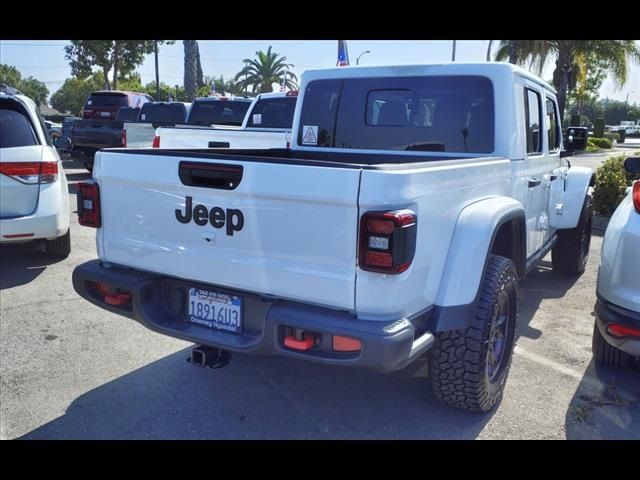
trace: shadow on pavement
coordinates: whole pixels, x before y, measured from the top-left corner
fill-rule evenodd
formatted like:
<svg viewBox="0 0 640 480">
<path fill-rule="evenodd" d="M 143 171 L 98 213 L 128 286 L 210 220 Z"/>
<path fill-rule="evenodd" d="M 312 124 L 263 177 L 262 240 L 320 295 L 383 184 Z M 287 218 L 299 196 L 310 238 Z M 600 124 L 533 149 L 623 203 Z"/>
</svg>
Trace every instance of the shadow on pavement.
<svg viewBox="0 0 640 480">
<path fill-rule="evenodd" d="M 287 359 L 246 357 L 236 355 L 228 366 L 215 370 L 194 367 L 185 361 L 190 349 L 184 349 L 107 383 L 75 399 L 62 416 L 24 435 L 21 439 L 134 439 L 143 438 L 166 439 L 351 439 L 442 438 L 474 439 L 480 432 L 493 414 L 477 414 L 445 407 L 431 393 L 428 380 L 420 368 L 389 374 L 368 373 L 353 369 L 340 369 Z"/>
<path fill-rule="evenodd" d="M 43 242 L 36 241 L 28 243 L 0 246 L 0 290 L 6 289 L 26 284 L 32 281 L 45 270 L 47 266 L 63 261 L 65 259 L 57 259 L 48 257 L 45 252 Z"/>
<path fill-rule="evenodd" d="M 567 439 L 640 439 L 640 366 L 628 368 L 614 368 L 598 365 L 592 360 L 571 401 L 566 415 L 565 426 Z"/>
<path fill-rule="evenodd" d="M 529 325 L 534 316 L 538 310 L 542 300 L 560 298 L 564 297 L 566 294 L 580 278 L 579 276 L 563 276 L 553 272 L 551 262 L 543 259 L 535 269 L 530 272 L 520 284 L 520 299 L 518 309 L 518 315 L 516 335 L 516 343 L 518 337 L 522 335 L 528 338 L 535 339 L 539 338 L 543 332 L 534 328 Z"/>
</svg>

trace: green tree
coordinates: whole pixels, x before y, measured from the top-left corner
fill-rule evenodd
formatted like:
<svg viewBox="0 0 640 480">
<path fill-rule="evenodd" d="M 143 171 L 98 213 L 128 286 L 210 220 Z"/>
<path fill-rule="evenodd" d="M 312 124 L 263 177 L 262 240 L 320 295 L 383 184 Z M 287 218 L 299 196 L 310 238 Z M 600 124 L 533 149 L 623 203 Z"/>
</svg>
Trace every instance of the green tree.
<svg viewBox="0 0 640 480">
<path fill-rule="evenodd" d="M 156 85 L 155 81 L 147 84 L 142 88 L 141 92 L 147 93 L 153 97 L 158 101 L 167 101 L 170 95 L 174 101 L 188 101 L 187 98 L 184 87 L 180 86 L 178 87 L 177 92 L 175 87 L 167 84 L 163 82 L 160 83 L 160 97 L 156 99 Z"/>
<path fill-rule="evenodd" d="M 89 94 L 94 91 L 101 90 L 104 84 L 104 77 L 102 72 L 96 72 L 86 79 L 72 78 L 67 79 L 64 83 L 51 97 L 51 105 L 56 109 L 62 112 L 70 112 L 75 115 L 79 115 Z"/>
<path fill-rule="evenodd" d="M 135 68 L 143 62 L 145 55 L 152 53 L 154 49 L 154 40 L 72 40 L 70 44 L 65 47 L 65 57 L 70 63 L 73 75 L 81 79 L 85 79 L 92 75 L 94 67 L 99 68 L 103 75 L 104 81 L 104 88 L 108 90 L 118 89 L 118 82 L 121 75 L 133 72 Z M 109 81 L 109 72 L 112 72 L 112 82 Z M 159 43 L 172 43 L 165 41 L 159 41 Z"/>
<path fill-rule="evenodd" d="M 16 69 L 18 68 L 5 64 L 0 64 L 0 83 L 4 84 L 11 87 L 18 89 L 22 78 L 21 73 Z"/>
<path fill-rule="evenodd" d="M 251 87 L 253 93 L 263 93 L 272 91 L 272 84 L 277 83 L 282 83 L 286 74 L 286 87 L 293 89 L 297 88 L 297 76 L 288 70 L 294 65 L 286 63 L 286 58 L 272 51 L 272 47 L 269 46 L 267 52 L 260 51 L 256 52 L 256 59 L 244 59 L 245 67 L 235 76 L 235 80 L 238 84 L 238 88 L 243 89 Z"/>
<path fill-rule="evenodd" d="M 26 96 L 32 99 L 38 107 L 46 103 L 49 91 L 46 85 L 42 82 L 31 76 L 25 79 L 23 79 L 20 71 L 15 67 L 4 64 L 0 64 L 0 83 L 10 86 L 19 90 Z"/>
<path fill-rule="evenodd" d="M 635 105 L 629 105 L 625 102 L 606 98 L 601 102 L 603 106 L 605 122 L 608 125 L 618 125 L 625 120 L 637 120 L 640 116 L 640 108 Z"/>
<path fill-rule="evenodd" d="M 604 68 L 607 74 L 620 86 L 626 84 L 629 61 L 636 62 L 640 61 L 640 47 L 632 40 L 540 40 L 536 41 L 517 41 L 516 48 L 518 55 L 515 63 L 525 64 L 528 60 L 532 67 L 536 64 L 540 73 L 548 58 L 555 58 L 555 68 L 553 76 L 553 83 L 558 92 L 557 97 L 561 118 L 564 118 L 565 108 L 569 91 L 575 87 L 585 63 L 584 58 L 593 55 Z M 503 43 L 515 41 L 503 41 L 496 56 L 497 61 L 506 59 L 503 47 Z"/>
<path fill-rule="evenodd" d="M 205 86 L 200 88 L 198 92 L 200 96 L 208 95 L 211 90 L 211 84 L 213 83 L 217 93 L 229 95 L 241 95 L 244 93 L 242 87 L 235 81 L 233 79 L 225 81 L 224 77 L 221 74 L 220 77 L 208 76 L 203 77 Z"/>
<path fill-rule="evenodd" d="M 32 99 L 36 104 L 39 108 L 42 104 L 46 105 L 49 91 L 46 85 L 42 82 L 31 76 L 20 81 L 19 90 L 23 92 L 26 96 Z"/>
</svg>

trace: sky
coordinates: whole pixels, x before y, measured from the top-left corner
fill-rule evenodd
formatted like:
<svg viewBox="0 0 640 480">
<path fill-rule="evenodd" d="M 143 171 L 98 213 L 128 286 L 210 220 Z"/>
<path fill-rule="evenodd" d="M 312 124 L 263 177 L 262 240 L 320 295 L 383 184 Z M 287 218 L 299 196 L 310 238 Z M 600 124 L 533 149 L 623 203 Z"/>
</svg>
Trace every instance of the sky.
<svg viewBox="0 0 640 480">
<path fill-rule="evenodd" d="M 225 79 L 230 79 L 243 68 L 243 58 L 253 58 L 258 50 L 266 50 L 272 44 L 272 50 L 287 57 L 287 62 L 294 65 L 291 70 L 299 77 L 307 69 L 335 67 L 337 59 L 337 40 L 198 40 L 202 66 L 204 75 L 215 76 L 223 75 Z M 0 40 L 0 62 L 17 67 L 23 77 L 33 76 L 46 84 L 52 94 L 72 75 L 68 62 L 64 57 L 64 46 L 69 42 L 64 40 Z M 355 66 L 357 57 L 368 50 L 360 59 L 360 65 L 414 64 L 451 61 L 452 42 L 448 40 L 400 41 L 382 40 L 347 40 L 350 64 Z M 159 49 L 160 81 L 172 85 L 183 84 L 183 44 L 179 41 L 172 45 L 162 45 Z M 624 87 L 616 87 L 611 79 L 606 79 L 600 90 L 600 96 L 624 101 L 628 99 L 629 103 L 640 103 L 640 65 L 631 64 L 627 82 Z M 489 40 L 458 40 L 456 44 L 456 61 L 485 61 Z M 144 85 L 155 80 L 154 55 L 148 55 L 143 63 L 137 70 Z M 544 80 L 551 80 L 554 65 L 550 61 L 543 73 Z M 492 52 L 497 48 L 498 41 L 493 41 Z"/>
</svg>

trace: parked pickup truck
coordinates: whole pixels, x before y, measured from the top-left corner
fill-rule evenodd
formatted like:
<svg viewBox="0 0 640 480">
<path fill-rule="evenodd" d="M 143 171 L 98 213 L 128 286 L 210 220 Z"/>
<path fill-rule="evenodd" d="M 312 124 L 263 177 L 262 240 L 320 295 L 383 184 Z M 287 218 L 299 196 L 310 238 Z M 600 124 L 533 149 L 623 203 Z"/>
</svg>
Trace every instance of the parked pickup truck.
<svg viewBox="0 0 640 480">
<path fill-rule="evenodd" d="M 173 126 L 177 124 L 184 124 L 191 108 L 191 103 L 173 102 L 149 102 L 144 104 L 137 119 L 123 124 L 123 146 L 137 148 L 152 147 L 156 133 L 157 128 L 163 126 Z"/>
<path fill-rule="evenodd" d="M 219 150 L 110 150 L 97 153 L 93 182 L 80 184 L 78 199 L 80 224 L 96 227 L 98 259 L 77 266 L 73 273 L 73 288 L 89 302 L 136 321 L 156 332 L 200 344 L 192 352 L 192 362 L 216 366 L 229 362 L 230 352 L 257 355 L 276 355 L 326 364 L 395 371 L 426 354 L 434 393 L 446 404 L 478 411 L 491 410 L 501 398 L 515 345 L 519 282 L 551 249 L 553 269 L 563 275 L 578 275 L 585 270 L 590 242 L 591 199 L 587 194 L 593 171 L 568 164 L 561 154 L 562 140 L 555 91 L 546 82 L 518 67 L 503 63 L 337 68 L 305 72 L 294 117 L 293 144 L 290 149 Z"/>
<path fill-rule="evenodd" d="M 148 102 L 153 101 L 153 98 L 146 94 L 121 91 L 100 91 L 89 94 L 83 108 L 83 120 L 75 121 L 70 132 L 70 137 L 72 144 L 72 157 L 83 162 L 88 171 L 92 171 L 95 152 L 103 148 L 124 146 L 123 129 L 123 122 L 131 120 L 131 113 L 137 116 L 138 112 Z"/>
<path fill-rule="evenodd" d="M 285 93 L 271 93 L 258 95 L 244 117 L 242 124 L 239 128 L 222 128 L 218 125 L 209 127 L 191 125 L 172 128 L 158 128 L 155 146 L 172 149 L 174 148 L 285 148 L 289 146 L 294 113 L 297 97 L 297 91 L 292 91 Z M 198 104 L 194 103 L 194 110 Z M 218 104 L 223 101 L 218 100 Z"/>
</svg>

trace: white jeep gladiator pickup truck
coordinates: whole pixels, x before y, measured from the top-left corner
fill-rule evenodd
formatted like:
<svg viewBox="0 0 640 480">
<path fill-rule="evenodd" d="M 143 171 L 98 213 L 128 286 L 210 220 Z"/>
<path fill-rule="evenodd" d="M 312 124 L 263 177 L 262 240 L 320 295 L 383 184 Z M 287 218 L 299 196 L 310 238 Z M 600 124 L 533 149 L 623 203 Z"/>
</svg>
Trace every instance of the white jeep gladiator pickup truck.
<svg viewBox="0 0 640 480">
<path fill-rule="evenodd" d="M 207 364 L 214 355 L 218 366 L 229 352 L 259 355 L 278 355 L 337 366 L 365 367 L 382 371 L 398 370 L 426 353 L 434 395 L 448 405 L 485 412 L 501 399 L 514 347 L 519 281 L 551 250 L 554 271 L 576 276 L 585 270 L 590 240 L 590 169 L 570 166 L 561 156 L 562 138 L 554 88 L 524 70 L 506 63 L 488 63 L 341 68 L 305 72 L 294 117 L 293 144 L 290 149 L 248 150 L 110 150 L 97 153 L 92 183 L 81 184 L 78 197 L 79 222 L 97 228 L 98 259 L 78 266 L 73 273 L 74 289 L 85 299 L 116 314 L 126 316 L 159 333 L 201 344 L 192 354 L 193 362 Z"/>
<path fill-rule="evenodd" d="M 255 99 L 245 115 L 240 128 L 233 128 L 217 126 L 179 125 L 175 127 L 157 128 L 154 146 L 165 149 L 208 148 L 249 148 L 253 149 L 284 148 L 288 147 L 290 143 L 294 113 L 297 97 L 297 90 L 288 92 L 259 94 Z M 224 99 L 209 99 L 223 105 Z"/>
</svg>

